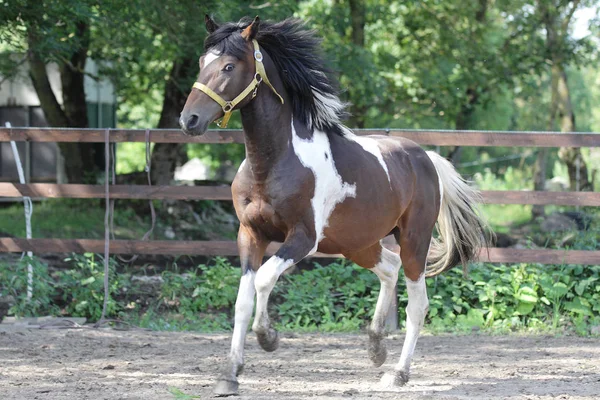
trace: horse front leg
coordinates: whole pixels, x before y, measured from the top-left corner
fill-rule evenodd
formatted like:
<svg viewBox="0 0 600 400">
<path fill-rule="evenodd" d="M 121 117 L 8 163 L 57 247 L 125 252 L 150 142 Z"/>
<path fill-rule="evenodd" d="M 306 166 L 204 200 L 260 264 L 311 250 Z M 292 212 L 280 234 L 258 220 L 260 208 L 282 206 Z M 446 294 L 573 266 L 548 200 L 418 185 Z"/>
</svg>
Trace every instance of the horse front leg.
<svg viewBox="0 0 600 400">
<path fill-rule="evenodd" d="M 232 337 L 231 348 L 226 366 L 217 382 L 214 392 L 220 396 L 234 395 L 238 393 L 238 383 L 237 376 L 243 371 L 244 359 L 244 347 L 247 330 L 254 306 L 255 288 L 255 279 L 256 273 L 262 261 L 266 247 L 268 243 L 257 234 L 248 228 L 242 225 L 238 233 L 238 246 L 240 257 L 242 274 L 235 306 L 234 328 Z"/>
<path fill-rule="evenodd" d="M 279 344 L 278 332 L 272 327 L 270 322 L 267 309 L 269 296 L 279 277 L 283 272 L 316 250 L 316 240 L 313 234 L 311 235 L 309 230 L 302 227 L 298 227 L 289 233 L 281 248 L 264 264 L 260 267 L 256 275 L 255 284 L 257 295 L 256 315 L 254 321 L 252 329 L 256 334 L 258 342 L 265 351 L 271 352 L 277 349 Z"/>
</svg>

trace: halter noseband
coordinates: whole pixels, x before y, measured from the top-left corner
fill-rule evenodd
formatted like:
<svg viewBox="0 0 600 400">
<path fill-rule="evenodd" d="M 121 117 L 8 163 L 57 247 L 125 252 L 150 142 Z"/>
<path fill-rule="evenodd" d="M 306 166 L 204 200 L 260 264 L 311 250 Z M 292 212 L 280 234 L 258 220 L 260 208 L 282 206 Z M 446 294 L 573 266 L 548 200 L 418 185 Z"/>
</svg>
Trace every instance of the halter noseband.
<svg viewBox="0 0 600 400">
<path fill-rule="evenodd" d="M 222 107 L 224 114 L 222 120 L 217 125 L 222 128 L 226 128 L 234 108 L 252 92 L 252 99 L 256 96 L 260 83 L 265 82 L 280 100 L 283 105 L 284 101 L 270 82 L 266 74 L 264 66 L 262 62 L 263 56 L 257 41 L 253 39 L 255 66 L 256 71 L 253 79 L 249 85 L 236 97 L 230 101 L 225 100 L 211 89 L 202 83 L 194 82 L 193 87 L 205 93 Z"/>
</svg>

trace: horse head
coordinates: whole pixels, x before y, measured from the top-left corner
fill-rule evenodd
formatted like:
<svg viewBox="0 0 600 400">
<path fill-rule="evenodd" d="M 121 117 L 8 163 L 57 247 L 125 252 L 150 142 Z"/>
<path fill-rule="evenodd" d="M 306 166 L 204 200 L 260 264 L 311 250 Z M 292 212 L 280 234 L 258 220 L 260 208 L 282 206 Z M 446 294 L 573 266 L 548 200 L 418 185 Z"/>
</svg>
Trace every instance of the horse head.
<svg viewBox="0 0 600 400">
<path fill-rule="evenodd" d="M 260 21 L 258 15 L 250 24 L 240 25 L 238 30 L 233 33 L 229 31 L 220 32 L 217 24 L 207 15 L 204 20 L 211 40 L 207 40 L 204 53 L 199 60 L 200 73 L 188 97 L 180 117 L 180 125 L 185 134 L 194 136 L 204 134 L 210 123 L 222 117 L 223 119 L 219 126 L 226 127 L 231 113 L 236 109 L 242 108 L 255 97 L 258 86 L 264 81 L 274 90 L 268 81 L 262 65 L 263 56 L 255 39 L 259 29 Z"/>
</svg>

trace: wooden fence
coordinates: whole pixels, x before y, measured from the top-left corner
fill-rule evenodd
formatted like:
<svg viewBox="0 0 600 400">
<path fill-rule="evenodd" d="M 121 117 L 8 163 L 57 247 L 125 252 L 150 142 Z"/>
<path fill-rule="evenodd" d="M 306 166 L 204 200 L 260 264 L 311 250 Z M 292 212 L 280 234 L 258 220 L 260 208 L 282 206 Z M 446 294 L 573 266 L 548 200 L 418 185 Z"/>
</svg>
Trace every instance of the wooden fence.
<svg viewBox="0 0 600 400">
<path fill-rule="evenodd" d="M 600 147 L 600 134 L 589 133 L 521 132 L 482 131 L 386 130 L 382 129 L 358 130 L 359 135 L 376 134 L 406 137 L 422 145 L 455 146 L 559 147 Z M 109 251 L 113 254 L 164 254 L 211 255 L 234 256 L 238 254 L 235 241 L 166 241 L 112 240 Z M 232 200 L 229 186 L 172 186 L 110 185 L 110 198 L 119 199 Z M 480 254 L 480 261 L 499 263 L 533 262 L 549 264 L 600 264 L 600 251 L 492 248 Z M 600 193 L 580 192 L 491 191 L 482 191 L 484 202 L 492 204 L 508 204 L 590 206 L 600 206 Z M 105 188 L 101 185 L 62 184 L 28 184 L 0 183 L 0 197 L 67 198 L 105 198 Z M 50 142 L 105 142 L 106 129 L 0 128 L 0 142 L 17 141 Z M 38 253 L 77 252 L 103 252 L 105 241 L 92 239 L 40 239 L 0 238 L 0 252 L 16 252 L 31 251 Z M 178 130 L 150 130 L 150 141 L 157 143 L 203 143 L 214 144 L 243 143 L 243 136 L 239 130 L 213 130 L 201 137 L 186 137 Z M 146 131 L 111 129 L 109 133 L 109 142 L 146 142 Z M 267 254 L 275 252 L 279 245 L 274 244 L 268 248 Z"/>
</svg>

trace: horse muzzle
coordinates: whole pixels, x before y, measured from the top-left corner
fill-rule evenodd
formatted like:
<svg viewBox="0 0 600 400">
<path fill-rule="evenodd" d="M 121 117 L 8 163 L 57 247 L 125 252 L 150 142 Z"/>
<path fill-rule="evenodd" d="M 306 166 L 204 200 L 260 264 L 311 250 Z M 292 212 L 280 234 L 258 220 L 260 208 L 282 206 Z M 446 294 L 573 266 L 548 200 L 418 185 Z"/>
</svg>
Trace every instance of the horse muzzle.
<svg viewBox="0 0 600 400">
<path fill-rule="evenodd" d="M 181 128 L 184 134 L 191 136 L 200 136 L 204 134 L 207 130 L 209 125 L 212 121 L 204 118 L 198 115 L 193 113 L 187 115 L 182 113 L 180 117 L 179 122 Z"/>
</svg>

